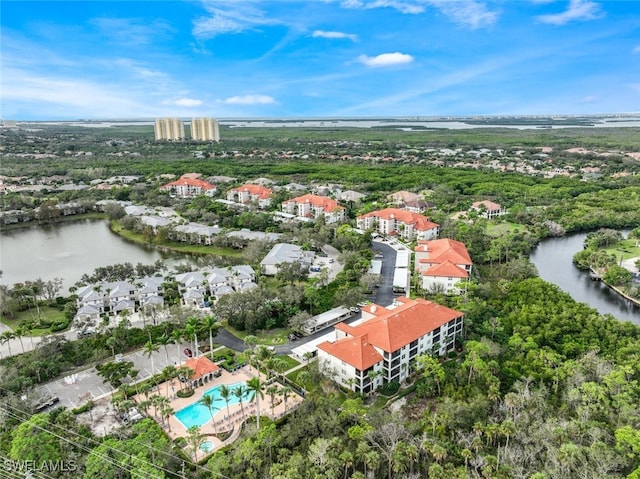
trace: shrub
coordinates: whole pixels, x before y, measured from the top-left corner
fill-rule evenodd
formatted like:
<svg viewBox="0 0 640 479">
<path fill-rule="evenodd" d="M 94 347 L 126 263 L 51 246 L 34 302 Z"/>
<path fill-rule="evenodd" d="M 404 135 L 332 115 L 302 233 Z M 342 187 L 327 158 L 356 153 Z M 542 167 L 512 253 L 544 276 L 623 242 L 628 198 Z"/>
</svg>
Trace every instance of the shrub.
<svg viewBox="0 0 640 479">
<path fill-rule="evenodd" d="M 179 398 L 186 398 L 190 397 L 194 395 L 194 389 L 192 388 L 186 388 L 188 389 L 178 390 L 176 394 Z"/>
<path fill-rule="evenodd" d="M 381 394 L 385 395 L 386 396 L 391 396 L 397 393 L 400 387 L 400 384 L 396 381 L 392 381 L 382 386 L 381 390 Z"/>
<path fill-rule="evenodd" d="M 74 415 L 78 415 L 87 412 L 93 408 L 95 404 L 92 400 L 89 400 L 88 402 L 83 405 L 73 409 L 71 411 Z"/>
</svg>

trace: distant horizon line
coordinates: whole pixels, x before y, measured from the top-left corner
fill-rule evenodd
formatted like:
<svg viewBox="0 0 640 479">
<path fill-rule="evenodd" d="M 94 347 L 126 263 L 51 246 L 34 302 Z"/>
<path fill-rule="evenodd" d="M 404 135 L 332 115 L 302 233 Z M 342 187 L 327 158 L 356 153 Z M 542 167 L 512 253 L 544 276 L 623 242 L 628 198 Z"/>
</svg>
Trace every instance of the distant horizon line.
<svg viewBox="0 0 640 479">
<path fill-rule="evenodd" d="M 628 116 L 635 116 L 640 115 L 640 111 L 634 112 L 590 113 L 586 114 L 568 113 L 526 114 L 484 114 L 462 115 L 375 115 L 353 116 L 263 116 L 241 117 L 221 117 L 201 115 L 185 116 L 165 116 L 118 118 L 88 118 L 66 119 L 26 119 L 0 118 L 0 121 L 13 121 L 22 123 L 67 122 L 103 122 L 107 121 L 116 122 L 133 121 L 137 122 L 152 121 L 161 118 L 176 118 L 187 122 L 195 118 L 211 118 L 221 121 L 281 121 L 304 120 L 381 120 L 385 119 L 396 120 L 428 121 L 433 120 L 448 120 L 490 118 L 594 118 Z"/>
</svg>

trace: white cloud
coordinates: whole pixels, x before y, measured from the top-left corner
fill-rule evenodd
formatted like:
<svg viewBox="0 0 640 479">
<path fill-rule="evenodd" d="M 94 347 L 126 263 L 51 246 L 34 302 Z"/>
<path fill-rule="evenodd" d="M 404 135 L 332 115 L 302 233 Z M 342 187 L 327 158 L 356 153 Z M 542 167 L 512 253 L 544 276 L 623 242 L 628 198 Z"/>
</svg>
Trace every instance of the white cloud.
<svg viewBox="0 0 640 479">
<path fill-rule="evenodd" d="M 312 33 L 312 37 L 316 38 L 337 39 L 349 39 L 353 41 L 357 41 L 358 37 L 357 35 L 334 31 L 327 31 L 317 30 Z"/>
<path fill-rule="evenodd" d="M 375 0 L 371 1 L 363 0 L 344 0 L 342 3 L 343 7 L 357 9 L 370 9 L 387 7 L 395 9 L 404 14 L 412 14 L 417 15 L 425 12 L 428 6 L 434 7 L 457 24 L 475 29 L 492 25 L 497 21 L 498 15 L 498 11 L 491 11 L 488 7 L 486 3 L 475 0 L 406 0 L 402 1 L 398 0 Z"/>
<path fill-rule="evenodd" d="M 201 100 L 189 98 L 177 98 L 179 99 L 174 99 L 161 102 L 164 104 L 174 105 L 178 106 L 187 107 L 197 107 L 202 105 L 203 103 Z"/>
<path fill-rule="evenodd" d="M 210 17 L 204 17 L 194 20 L 192 32 L 195 37 L 202 39 L 209 39 L 218 35 L 230 33 L 236 34 L 246 30 L 250 30 L 262 25 L 275 25 L 281 23 L 277 20 L 267 18 L 264 12 L 254 7 L 252 2 L 234 2 L 231 4 L 222 4 L 218 1 L 214 1 L 209 3 L 205 3 L 205 7 L 211 15 Z"/>
<path fill-rule="evenodd" d="M 273 97 L 265 95 L 245 95 L 243 96 L 235 96 L 227 98 L 223 100 L 218 100 L 218 102 L 226 104 L 239 105 L 271 104 L 275 104 L 277 102 Z"/>
<path fill-rule="evenodd" d="M 160 36 L 168 36 L 172 31 L 171 26 L 166 22 L 157 20 L 150 23 L 142 20 L 126 18 L 93 18 L 88 22 L 98 29 L 100 33 L 110 38 L 112 42 L 123 45 L 146 45 L 151 43 Z"/>
<path fill-rule="evenodd" d="M 438 9 L 446 16 L 450 18 L 456 24 L 474 29 L 491 26 L 496 23 L 499 13 L 496 11 L 490 11 L 485 3 L 472 0 L 461 0 L 457 1 L 441 0 L 428 0 L 429 4 Z"/>
<path fill-rule="evenodd" d="M 386 53 L 378 55 L 374 57 L 370 57 L 366 55 L 361 55 L 358 57 L 358 61 L 369 67 L 375 68 L 378 67 L 382 67 L 406 64 L 410 63 L 414 61 L 414 57 L 408 54 L 396 52 L 392 53 Z"/>
<path fill-rule="evenodd" d="M 640 45 L 639 45 L 634 48 L 633 47 L 632 53 L 635 54 L 640 54 Z"/>
<path fill-rule="evenodd" d="M 421 1 L 410 1 L 388 0 L 375 0 L 371 1 L 363 0 L 343 0 L 342 5 L 347 8 L 362 9 L 369 9 L 386 7 L 393 8 L 402 13 L 409 14 L 418 14 L 424 12 L 424 6 L 420 5 Z"/>
<path fill-rule="evenodd" d="M 540 22 L 555 25 L 564 25 L 573 21 L 584 21 L 597 19 L 602 17 L 603 13 L 600 9 L 600 5 L 589 0 L 571 0 L 568 9 L 562 13 L 543 15 L 537 17 Z"/>
<path fill-rule="evenodd" d="M 592 95 L 588 95 L 588 96 L 583 97 L 581 101 L 583 103 L 587 103 L 592 104 L 590 103 L 595 103 L 598 101 L 598 97 Z"/>
</svg>

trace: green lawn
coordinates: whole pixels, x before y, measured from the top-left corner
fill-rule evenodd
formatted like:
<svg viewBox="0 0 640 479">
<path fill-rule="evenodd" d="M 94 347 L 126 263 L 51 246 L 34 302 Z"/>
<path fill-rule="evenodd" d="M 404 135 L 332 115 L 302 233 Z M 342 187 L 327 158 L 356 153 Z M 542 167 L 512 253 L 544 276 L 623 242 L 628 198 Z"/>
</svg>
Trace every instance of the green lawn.
<svg viewBox="0 0 640 479">
<path fill-rule="evenodd" d="M 524 231 L 527 229 L 526 226 L 520 224 L 509 222 L 502 222 L 498 223 L 491 223 L 487 225 L 487 235 L 494 237 L 499 237 L 505 234 L 511 233 L 517 230 Z"/>
<path fill-rule="evenodd" d="M 287 355 L 278 355 L 278 358 L 282 359 L 284 361 L 285 365 L 282 371 L 278 372 L 283 372 L 291 369 L 297 366 L 301 363 Z"/>
<path fill-rule="evenodd" d="M 640 257 L 640 240 L 636 239 L 627 239 L 608 247 L 603 249 L 608 253 L 613 254 L 619 259 L 622 257 L 623 260 Z"/>
<path fill-rule="evenodd" d="M 247 331 L 241 331 L 236 329 L 229 325 L 227 321 L 223 320 L 221 323 L 230 333 L 243 340 L 248 336 L 252 336 L 258 337 L 257 344 L 266 345 L 274 345 L 284 344 L 287 340 L 288 330 L 281 328 L 270 330 L 260 330 L 253 334 L 252 334 Z"/>
<path fill-rule="evenodd" d="M 34 308 L 30 310 L 21 311 L 16 314 L 15 318 L 9 318 L 5 316 L 2 316 L 1 321 L 14 330 L 24 322 L 29 322 L 31 321 L 47 323 L 61 322 L 65 321 L 65 316 L 63 311 L 47 306 L 40 306 L 40 317 L 38 317 L 37 312 Z M 34 329 L 29 335 L 40 336 L 52 333 L 49 328 L 41 328 L 39 329 Z"/>
</svg>

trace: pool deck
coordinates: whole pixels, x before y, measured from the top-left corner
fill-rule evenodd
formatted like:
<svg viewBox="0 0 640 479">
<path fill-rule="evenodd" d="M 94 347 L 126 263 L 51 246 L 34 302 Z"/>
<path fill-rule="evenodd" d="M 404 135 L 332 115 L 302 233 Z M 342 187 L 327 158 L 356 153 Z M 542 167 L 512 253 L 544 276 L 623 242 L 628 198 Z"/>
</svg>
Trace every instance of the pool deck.
<svg viewBox="0 0 640 479">
<path fill-rule="evenodd" d="M 235 441 L 239 435 L 244 421 L 257 414 L 257 405 L 255 399 L 249 402 L 245 401 L 235 404 L 230 404 L 227 412 L 227 406 L 223 407 L 220 411 L 214 412 L 213 421 L 209 421 L 201 427 L 201 434 L 205 435 L 203 442 L 210 441 L 213 445 L 213 449 L 205 453 L 200 450 L 197 455 L 198 460 Z M 185 407 L 198 402 L 207 390 L 223 384 L 229 385 L 239 382 L 245 382 L 258 375 L 257 369 L 247 365 L 233 373 L 221 369 L 220 376 L 202 386 L 195 388 L 194 395 L 188 398 L 178 398 L 175 394 L 182 384 L 176 379 L 169 383 L 165 382 L 158 385 L 157 390 L 153 393 L 168 397 L 172 408 L 176 412 Z M 303 398 L 293 391 L 289 393 L 285 408 L 285 403 L 281 394 L 275 396 L 275 406 L 271 408 L 271 397 L 263 390 L 264 398 L 260 398 L 260 406 L 261 416 L 265 416 L 275 420 L 292 411 L 302 402 Z M 168 420 L 170 428 L 159 422 L 171 439 L 188 436 L 187 428 L 172 414 Z M 216 435 L 223 434 L 233 431 L 223 443 Z M 187 446 L 185 453 L 194 457 L 191 448 Z M 262 383 L 266 382 L 266 377 L 261 372 L 260 377 Z M 135 398 L 137 402 L 145 399 L 144 395 Z"/>
</svg>

